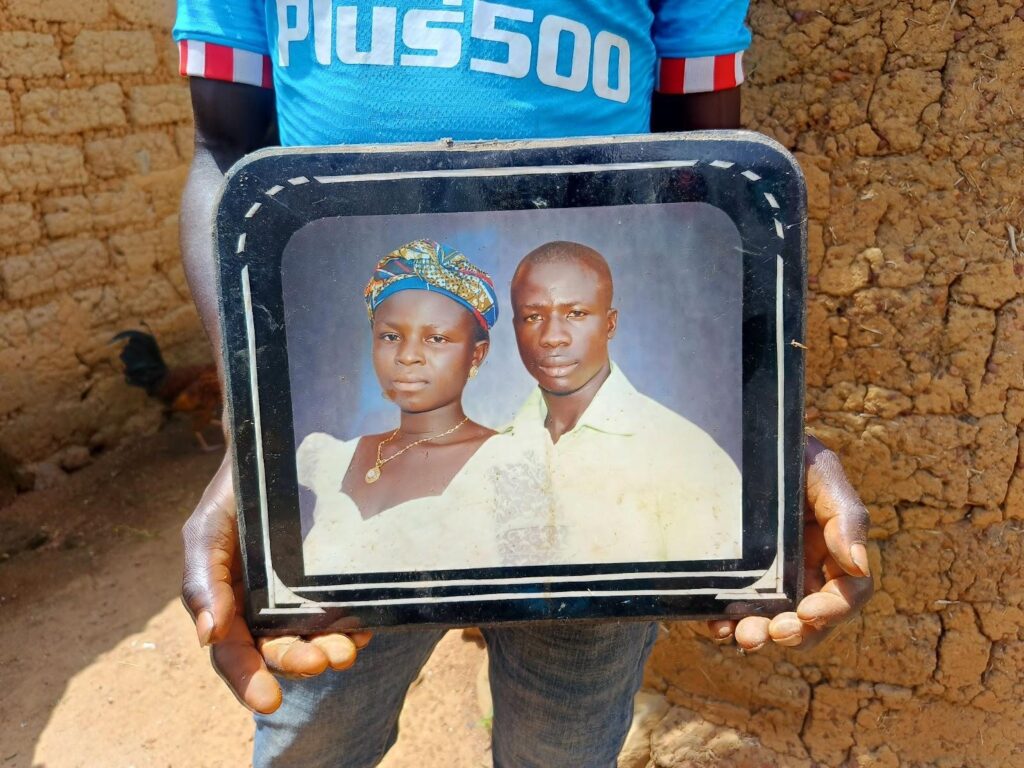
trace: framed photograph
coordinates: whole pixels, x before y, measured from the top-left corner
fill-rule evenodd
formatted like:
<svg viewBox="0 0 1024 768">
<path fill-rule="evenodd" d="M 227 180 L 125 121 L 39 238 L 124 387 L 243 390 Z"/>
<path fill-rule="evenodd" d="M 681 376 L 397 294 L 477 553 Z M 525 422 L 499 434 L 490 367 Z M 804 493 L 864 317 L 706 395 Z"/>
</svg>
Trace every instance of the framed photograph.
<svg viewBox="0 0 1024 768">
<path fill-rule="evenodd" d="M 216 223 L 224 353 L 250 625 L 257 634 L 408 625 L 456 625 L 562 619 L 709 617 L 769 614 L 792 608 L 801 592 L 806 214 L 804 178 L 791 155 L 757 133 L 724 131 L 615 138 L 264 150 L 246 158 L 227 175 Z"/>
</svg>

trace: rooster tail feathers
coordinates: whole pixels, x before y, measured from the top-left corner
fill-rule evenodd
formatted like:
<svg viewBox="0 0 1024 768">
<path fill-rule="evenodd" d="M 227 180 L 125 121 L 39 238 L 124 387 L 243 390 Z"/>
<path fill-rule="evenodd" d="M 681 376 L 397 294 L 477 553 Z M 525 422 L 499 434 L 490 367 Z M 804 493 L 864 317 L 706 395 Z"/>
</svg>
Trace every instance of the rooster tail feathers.
<svg viewBox="0 0 1024 768">
<path fill-rule="evenodd" d="M 124 365 L 125 379 L 129 384 L 143 388 L 151 395 L 157 390 L 166 376 L 168 371 L 155 338 L 150 334 L 136 330 L 128 330 L 119 333 L 112 338 L 111 343 L 127 340 L 120 353 L 120 359 Z"/>
</svg>

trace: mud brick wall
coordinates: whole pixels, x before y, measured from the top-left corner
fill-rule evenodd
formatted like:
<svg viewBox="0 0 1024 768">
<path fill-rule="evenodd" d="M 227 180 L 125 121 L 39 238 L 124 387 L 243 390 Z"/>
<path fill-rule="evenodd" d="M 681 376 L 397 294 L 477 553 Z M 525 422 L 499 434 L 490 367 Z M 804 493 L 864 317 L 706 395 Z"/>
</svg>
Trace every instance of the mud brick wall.
<svg viewBox="0 0 1024 768">
<path fill-rule="evenodd" d="M 840 452 L 873 517 L 871 557 L 879 592 L 864 614 L 813 653 L 772 649 L 746 658 L 711 644 L 680 623 L 655 649 L 647 682 L 664 692 L 672 707 L 653 733 L 653 766 L 1024 766 L 1024 576 L 1022 572 L 1024 497 L 1020 428 L 1024 410 L 1024 257 L 1021 253 L 1024 225 L 1024 16 L 1019 2 L 922 0 L 911 3 L 755 0 L 751 16 L 756 42 L 746 58 L 745 125 L 770 134 L 797 153 L 807 175 L 810 195 L 809 422 L 811 429 Z M 175 53 L 168 39 L 172 0 L 7 0 L 0 11 L 0 224 L 0 449 L 23 462 L 51 457 L 73 463 L 83 448 L 102 446 L 157 426 L 158 407 L 121 382 L 106 345 L 114 331 L 147 321 L 174 362 L 206 352 L 179 265 L 175 213 L 191 144 L 186 86 L 175 76 Z"/>
<path fill-rule="evenodd" d="M 160 406 L 123 382 L 107 342 L 116 331 L 147 323 L 162 345 L 169 362 L 198 359 L 207 353 L 180 264 L 176 214 L 191 148 L 191 115 L 187 88 L 177 73 L 177 55 L 169 35 L 174 13 L 174 0 L 9 0 L 0 4 L 0 227 L 0 460 L 19 464 L 44 460 L 73 469 L 93 451 L 159 426 Z"/>
<path fill-rule="evenodd" d="M 795 151 L 807 175 L 809 194 L 808 418 L 810 430 L 838 450 L 872 514 L 871 562 L 879 591 L 867 610 L 825 646 L 805 654 L 776 649 L 745 657 L 696 637 L 681 624 L 656 649 L 648 680 L 675 705 L 652 739 L 654 766 L 671 766 L 1024 766 L 1024 456 L 1020 431 L 1024 408 L 1024 17 L 1020 1 L 782 2 L 758 0 L 751 9 L 756 41 L 746 58 L 745 122 Z"/>
</svg>

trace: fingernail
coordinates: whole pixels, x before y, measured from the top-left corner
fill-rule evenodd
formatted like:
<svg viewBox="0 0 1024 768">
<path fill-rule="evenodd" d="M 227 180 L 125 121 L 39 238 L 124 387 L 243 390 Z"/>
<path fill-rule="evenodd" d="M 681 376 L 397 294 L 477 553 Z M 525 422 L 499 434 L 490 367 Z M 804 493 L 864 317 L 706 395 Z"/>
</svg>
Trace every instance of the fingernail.
<svg viewBox="0 0 1024 768">
<path fill-rule="evenodd" d="M 337 670 L 348 668 L 354 663 L 357 655 L 357 651 L 352 644 L 340 639 L 327 644 L 329 646 L 325 650 L 331 668 Z"/>
<path fill-rule="evenodd" d="M 859 569 L 864 577 L 870 576 L 870 571 L 869 567 L 867 550 L 864 544 L 858 542 L 850 546 L 850 556 L 854 563 Z"/>
<path fill-rule="evenodd" d="M 827 625 L 828 621 L 825 617 L 820 616 L 816 616 L 805 619 L 801 619 L 802 623 L 816 630 L 821 630 Z"/>
<path fill-rule="evenodd" d="M 356 648 L 360 650 L 366 647 L 372 639 L 372 632 L 367 631 L 355 632 L 349 636 L 353 643 L 355 644 Z"/>
<path fill-rule="evenodd" d="M 718 629 L 717 634 L 717 639 L 727 639 L 733 634 L 733 630 L 727 626 L 723 626 Z"/>
<path fill-rule="evenodd" d="M 799 645 L 803 642 L 803 637 L 802 633 L 798 631 L 796 634 L 779 638 L 775 638 L 775 642 L 780 645 L 787 647 L 794 647 Z"/>
<path fill-rule="evenodd" d="M 207 610 L 203 610 L 199 614 L 196 620 L 196 629 L 201 648 L 210 644 L 210 640 L 214 627 L 214 619 L 212 613 Z"/>
<path fill-rule="evenodd" d="M 784 619 L 779 621 L 772 627 L 774 631 L 772 633 L 773 637 L 777 642 L 779 638 L 788 638 L 794 635 L 800 636 L 802 629 L 799 619 Z"/>
</svg>

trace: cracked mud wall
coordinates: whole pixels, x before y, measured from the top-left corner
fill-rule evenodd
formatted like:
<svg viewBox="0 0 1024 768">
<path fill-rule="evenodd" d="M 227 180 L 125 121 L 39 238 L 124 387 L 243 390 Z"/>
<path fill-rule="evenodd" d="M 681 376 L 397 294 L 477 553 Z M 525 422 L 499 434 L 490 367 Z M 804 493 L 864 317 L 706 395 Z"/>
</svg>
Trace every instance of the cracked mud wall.
<svg viewBox="0 0 1024 768">
<path fill-rule="evenodd" d="M 209 356 L 180 265 L 176 213 L 193 141 L 187 86 L 177 73 L 177 54 L 170 37 L 175 0 L 11 0 L 0 4 L 0 232 L 0 497 L 5 497 L 5 466 L 46 460 L 50 479 L 87 461 L 91 452 L 158 428 L 162 418 L 159 404 L 124 383 L 108 340 L 116 331 L 147 324 L 162 344 L 168 363 L 195 361 Z"/>
<path fill-rule="evenodd" d="M 1018 2 L 755 2 L 750 16 L 756 42 L 746 57 L 745 125 L 773 136 L 797 153 L 809 185 L 808 417 L 810 429 L 839 451 L 873 516 L 871 559 L 879 591 L 867 610 L 823 647 L 807 655 L 774 649 L 744 658 L 700 639 L 681 623 L 655 649 L 648 679 L 674 706 L 654 730 L 652 759 L 654 766 L 1024 766 L 1024 575 L 1021 564 L 1024 476 L 1020 431 L 1024 408 L 1024 256 L 1012 249 L 1008 226 L 1023 231 L 1024 14 Z M 192 142 L 186 86 L 175 73 L 176 55 L 168 37 L 173 0 L 10 0 L 0 6 L 0 262 L 0 451 L 22 463 L 49 458 L 72 466 L 87 452 L 157 427 L 159 407 L 122 383 L 106 344 L 113 332 L 146 321 L 160 339 L 171 363 L 200 358 L 206 351 L 177 256 L 176 208 Z"/>
<path fill-rule="evenodd" d="M 745 60 L 750 75 L 744 91 L 745 125 L 773 136 L 796 153 L 807 175 L 809 195 L 808 429 L 838 451 L 872 515 L 871 561 L 878 592 L 866 610 L 823 647 L 805 654 L 774 649 L 746 657 L 701 639 L 682 623 L 655 649 L 648 679 L 675 707 L 653 733 L 652 766 L 1024 766 L 1024 456 L 1020 425 L 1024 416 L 1024 70 L 1024 10 L 1013 2 L 753 2 L 751 21 L 757 39 Z"/>
</svg>

